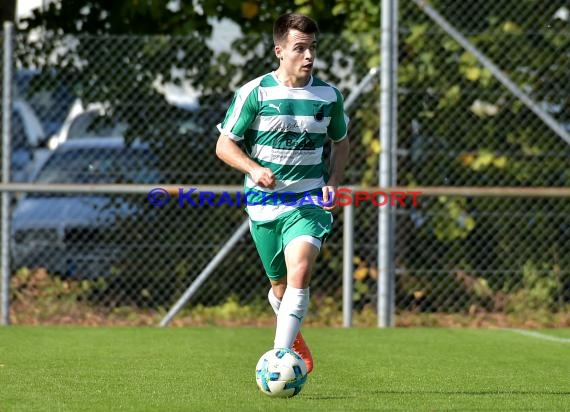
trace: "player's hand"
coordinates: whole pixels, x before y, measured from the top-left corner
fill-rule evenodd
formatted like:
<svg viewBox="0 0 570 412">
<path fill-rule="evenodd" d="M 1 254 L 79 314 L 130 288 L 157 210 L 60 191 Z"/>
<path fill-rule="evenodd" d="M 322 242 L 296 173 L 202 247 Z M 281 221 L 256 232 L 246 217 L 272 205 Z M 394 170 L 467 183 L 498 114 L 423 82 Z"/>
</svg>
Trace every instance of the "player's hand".
<svg viewBox="0 0 570 412">
<path fill-rule="evenodd" d="M 324 210 L 331 211 L 337 208 L 336 201 L 336 197 L 335 199 L 337 187 L 332 185 L 327 185 L 322 188 L 322 192 L 323 196 L 322 199 L 322 203 L 326 206 L 322 206 Z"/>
<path fill-rule="evenodd" d="M 263 167 L 259 166 L 250 171 L 250 175 L 251 179 L 255 182 L 255 184 L 261 187 L 266 188 L 272 189 L 275 187 L 276 181 L 275 177 L 272 171 L 268 168 Z"/>
</svg>

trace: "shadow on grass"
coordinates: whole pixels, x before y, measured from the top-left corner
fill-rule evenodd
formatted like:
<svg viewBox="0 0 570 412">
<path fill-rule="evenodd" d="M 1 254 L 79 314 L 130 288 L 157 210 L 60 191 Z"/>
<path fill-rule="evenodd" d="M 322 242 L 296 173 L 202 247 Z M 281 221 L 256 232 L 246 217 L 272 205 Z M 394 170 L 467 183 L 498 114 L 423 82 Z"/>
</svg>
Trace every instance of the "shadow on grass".
<svg viewBox="0 0 570 412">
<path fill-rule="evenodd" d="M 375 395 L 422 395 L 420 394 L 432 395 L 481 396 L 505 396 L 522 395 L 561 396 L 570 396 L 570 391 L 551 391 L 547 392 L 532 390 L 525 391 L 513 390 L 499 390 L 463 391 L 465 390 L 449 391 L 421 390 L 376 390 L 371 392 Z M 306 400 L 345 400 L 353 398 L 358 398 L 358 396 L 336 395 L 325 395 L 321 396 L 313 395 L 306 395 L 302 397 Z"/>
<path fill-rule="evenodd" d="M 388 395 L 392 394 L 397 395 L 408 395 L 427 394 L 431 395 L 435 394 L 448 395 L 473 395 L 478 396 L 501 395 L 563 395 L 570 396 L 570 391 L 548 391 L 526 390 L 521 391 L 519 390 L 492 390 L 470 391 L 459 390 L 455 391 L 418 390 L 377 390 L 372 393 L 380 395 Z"/>
<path fill-rule="evenodd" d="M 304 398 L 302 399 L 311 400 L 336 400 L 340 399 L 345 400 L 353 398 L 357 398 L 357 396 L 350 396 L 344 395 L 340 396 L 330 395 L 317 396 L 313 395 L 307 395 L 302 397 Z"/>
</svg>

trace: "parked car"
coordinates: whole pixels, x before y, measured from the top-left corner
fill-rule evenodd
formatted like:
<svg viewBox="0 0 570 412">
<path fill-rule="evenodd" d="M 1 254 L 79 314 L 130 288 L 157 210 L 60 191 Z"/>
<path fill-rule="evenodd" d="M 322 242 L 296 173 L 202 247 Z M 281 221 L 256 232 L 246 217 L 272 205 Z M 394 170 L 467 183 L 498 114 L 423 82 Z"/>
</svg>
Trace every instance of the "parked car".
<svg viewBox="0 0 570 412">
<path fill-rule="evenodd" d="M 35 163 L 41 157 L 42 153 L 46 151 L 43 147 L 46 141 L 46 134 L 42 125 L 35 111 L 25 100 L 15 99 L 13 103 L 12 128 L 12 135 L 11 146 L 12 152 L 11 181 L 16 182 L 27 182 L 33 173 L 35 168 Z"/>
<path fill-rule="evenodd" d="M 168 136 L 174 136 L 177 141 L 184 139 L 198 151 L 211 149 L 218 136 L 213 134 L 215 130 L 215 123 L 211 120 L 218 121 L 219 113 L 193 106 L 185 107 L 170 105 L 155 118 L 149 119 L 144 131 L 148 132 L 147 139 L 163 140 Z M 60 130 L 50 138 L 47 146 L 52 150 L 67 140 L 90 137 L 113 136 L 125 136 L 129 128 L 129 123 L 124 119 L 117 119 L 110 115 L 108 109 L 104 104 L 98 103 L 83 104 L 78 98 L 72 106 L 70 111 Z M 151 136 L 153 132 L 158 136 Z"/>
<path fill-rule="evenodd" d="M 117 243 L 120 239 L 113 239 L 113 231 L 118 221 L 133 215 L 137 212 L 137 205 L 123 197 L 101 194 L 66 194 L 28 193 L 20 200 L 13 211 L 11 230 L 12 242 L 12 256 L 14 267 L 43 267 L 51 272 L 75 278 L 93 278 L 107 275 L 117 253 Z M 160 178 L 158 170 L 154 166 L 157 161 L 146 144 L 126 145 L 122 137 L 101 138 L 86 138 L 67 141 L 50 154 L 33 179 L 35 183 L 111 184 L 116 183 L 158 183 Z"/>
<path fill-rule="evenodd" d="M 52 150 L 67 140 L 78 138 L 109 136 L 123 136 L 127 126 L 124 122 L 116 122 L 105 116 L 105 110 L 104 105 L 97 103 L 89 104 L 85 106 L 80 99 L 76 99 L 72 105 L 69 112 L 60 129 L 49 140 L 47 146 Z"/>
<path fill-rule="evenodd" d="M 72 85 L 61 75 L 58 76 L 58 70 L 46 68 L 42 70 L 28 68 L 16 70 L 14 77 L 14 89 L 13 94 L 15 99 L 25 100 L 35 112 L 45 132 L 48 137 L 54 134 L 60 129 L 72 103 L 75 99 Z"/>
</svg>

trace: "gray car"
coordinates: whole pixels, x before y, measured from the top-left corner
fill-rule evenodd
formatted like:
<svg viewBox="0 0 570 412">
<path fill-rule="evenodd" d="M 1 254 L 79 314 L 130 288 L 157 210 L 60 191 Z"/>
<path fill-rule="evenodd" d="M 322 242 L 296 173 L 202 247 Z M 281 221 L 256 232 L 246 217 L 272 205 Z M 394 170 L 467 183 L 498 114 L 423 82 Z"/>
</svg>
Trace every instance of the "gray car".
<svg viewBox="0 0 570 412">
<path fill-rule="evenodd" d="M 141 203 L 129 201 L 127 196 L 100 194 L 66 194 L 28 193 L 21 199 L 14 210 L 12 218 L 12 257 L 14 267 L 45 267 L 50 272 L 74 278 L 93 278 L 107 275 L 119 250 L 121 240 L 114 237 L 113 232 L 118 221 L 135 215 Z M 57 148 L 44 163 L 33 180 L 36 183 L 102 184 L 123 183 L 155 183 L 159 181 L 159 174 L 156 167 L 156 160 L 147 146 L 138 144 L 127 147 L 122 137 L 107 137 L 103 138 L 89 138 L 67 141 Z"/>
</svg>

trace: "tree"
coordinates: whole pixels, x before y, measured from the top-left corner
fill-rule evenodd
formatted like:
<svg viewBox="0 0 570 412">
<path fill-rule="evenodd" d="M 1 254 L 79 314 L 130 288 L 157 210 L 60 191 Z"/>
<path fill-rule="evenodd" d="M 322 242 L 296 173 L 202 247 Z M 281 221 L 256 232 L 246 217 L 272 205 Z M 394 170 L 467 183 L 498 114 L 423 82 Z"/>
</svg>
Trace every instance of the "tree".
<svg viewBox="0 0 570 412">
<path fill-rule="evenodd" d="M 411 1 L 400 1 L 398 150 L 407 155 L 398 155 L 398 184 L 449 186 L 477 185 L 532 186 L 566 186 L 570 183 L 566 163 L 570 155 L 570 148 L 494 78 L 472 55 L 464 50 L 440 29 Z M 520 285 L 529 261 L 549 276 L 561 278 L 557 271 L 562 254 L 558 247 L 568 236 L 559 230 L 569 209 L 554 199 L 520 202 L 506 199 L 441 198 L 423 198 L 413 220 L 408 213 L 398 217 L 399 294 L 413 296 L 414 291 L 431 290 L 429 298 L 422 298 L 422 309 L 452 307 L 438 288 L 465 290 L 469 278 L 481 279 L 476 285 L 491 285 L 492 291 L 513 290 Z M 481 0 L 466 3 L 452 0 L 435 0 L 428 2 L 490 58 L 516 83 L 562 124 L 570 123 L 569 72 L 562 68 L 570 66 L 570 28 L 566 19 L 554 17 L 566 5 L 563 0 L 541 3 L 506 0 L 500 2 Z M 368 68 L 379 64 L 379 2 L 339 0 L 332 12 L 345 14 L 344 34 L 366 50 Z M 375 185 L 379 145 L 374 145 L 378 131 L 377 119 L 368 106 L 353 113 L 353 122 L 364 125 L 361 142 L 367 154 L 366 169 L 361 171 L 362 183 Z M 493 309 L 495 302 L 480 287 L 479 294 L 460 302 L 467 307 L 474 303 Z M 558 282 L 560 297 L 570 281 L 567 276 Z M 554 236 L 558 241 L 541 241 L 540 232 Z M 510 215 L 519 216 L 514 231 Z M 370 231 L 364 238 L 374 237 L 373 224 Z M 454 276 L 456 272 L 468 273 L 467 277 Z"/>
<path fill-rule="evenodd" d="M 34 93 L 52 85 L 54 75 L 69 85 L 85 103 L 102 103 L 111 122 L 123 122 L 128 125 L 126 135 L 129 140 L 139 139 L 150 143 L 158 157 L 163 180 L 155 183 L 239 183 L 242 178 L 238 173 L 228 174 L 215 157 L 216 122 L 220 121 L 233 92 L 229 80 L 238 83 L 270 69 L 275 62 L 271 45 L 271 29 L 274 17 L 297 7 L 294 1 L 243 2 L 211 1 L 193 2 L 195 7 L 182 5 L 180 10 L 169 9 L 169 1 L 138 2 L 120 1 L 68 0 L 56 3 L 52 2 L 46 10 L 35 10 L 31 17 L 22 22 L 16 48 L 19 66 L 41 69 L 29 92 Z M 202 243 L 217 244 L 227 237 L 227 231 L 223 230 L 207 239 L 197 239 L 197 235 L 206 228 L 208 219 L 197 217 L 199 210 L 189 210 L 170 219 L 141 197 L 138 201 L 141 212 L 135 219 L 120 223 L 112 235 L 122 239 L 128 246 L 121 248 L 120 258 L 106 291 L 119 285 L 123 290 L 130 290 L 129 299 L 138 302 L 143 289 L 152 291 L 153 296 L 162 295 L 161 300 L 155 299 L 155 305 L 167 301 L 181 289 L 173 287 L 177 267 L 196 267 L 195 259 L 204 259 L 192 253 L 188 256 L 163 249 L 158 257 L 152 235 L 160 228 L 160 245 L 185 245 L 189 249 L 194 245 L 200 250 L 208 250 Z M 232 49 L 245 57 L 245 61 L 235 63 L 228 52 L 216 55 L 207 45 L 212 30 L 209 15 L 235 20 L 249 37 L 235 42 Z M 197 112 L 178 108 L 168 103 L 160 86 L 188 82 L 200 95 L 200 108 Z M 229 223 L 242 218 L 241 212 L 234 209 L 217 211 L 227 213 L 215 221 Z M 331 6 L 333 2 L 315 2 L 315 7 Z M 188 133 L 180 133 L 181 126 L 192 124 Z M 26 36 L 41 28 L 41 37 Z M 244 273 L 233 270 L 230 275 L 239 278 Z M 166 259 L 166 263 L 158 265 L 152 263 Z M 208 218 L 213 219 L 215 214 L 209 211 Z M 160 283 L 154 288 L 147 287 L 153 283 Z M 265 51 L 258 50 L 260 43 Z"/>
<path fill-rule="evenodd" d="M 244 0 L 240 1 L 198 0 L 173 11 L 170 1 L 137 2 L 125 0 L 67 0 L 44 11 L 37 10 L 20 28 L 27 32 L 42 26 L 45 36 L 38 41 L 23 42 L 17 52 L 22 66 L 51 67 L 73 84 L 79 96 L 88 101 L 107 103 L 109 114 L 130 124 L 129 135 L 155 143 L 165 154 L 163 168 L 177 171 L 170 177 L 177 181 L 224 183 L 238 181 L 238 175 L 215 175 L 219 168 L 213 155 L 195 169 L 188 164 L 194 159 L 188 144 L 183 146 L 168 120 L 176 115 L 155 84 L 188 81 L 199 93 L 207 111 L 200 117 L 211 131 L 236 84 L 269 70 L 273 64 L 270 32 L 273 18 L 286 11 L 301 11 L 318 19 L 322 33 L 336 33 L 334 37 L 322 36 L 320 75 L 339 84 L 352 84 L 380 62 L 380 2 L 373 0 Z M 398 151 L 398 182 L 404 185 L 492 185 L 519 186 L 536 185 L 567 186 L 570 178 L 566 164 L 570 155 L 569 148 L 503 87 L 481 64 L 436 26 L 412 1 L 400 1 Z M 524 250 L 536 267 L 551 267 L 558 254 L 563 268 L 569 266 L 568 257 L 546 243 L 536 243 L 538 230 L 562 235 L 560 221 L 540 211 L 560 210 L 560 204 L 547 199 L 528 206 L 541 223 L 539 230 L 526 213 L 518 222 L 523 226 L 514 232 L 512 220 L 491 218 L 515 212 L 520 205 L 487 199 L 437 198 L 423 200 L 420 209 L 399 218 L 398 258 L 403 280 L 412 279 L 405 285 L 399 284 L 403 294 L 425 285 L 436 286 L 429 276 L 436 268 L 446 282 L 465 286 L 454 274 L 461 270 L 477 277 L 487 276 L 493 290 L 498 290 L 507 284 L 504 275 L 491 279 L 493 273 L 524 267 L 512 250 Z M 536 2 L 515 0 L 459 2 L 455 0 L 434 0 L 430 3 L 561 122 L 570 122 L 569 24 L 552 17 L 565 1 Z M 353 157 L 363 154 L 348 170 L 349 182 L 376 185 L 379 153 L 378 84 L 361 99 L 364 103 L 351 110 Z M 229 53 L 216 54 L 206 45 L 212 30 L 210 17 L 231 19 L 248 37 L 235 41 L 231 49 L 243 58 L 236 63 Z M 362 239 L 376 239 L 375 218 L 364 219 L 360 229 Z M 209 175 L 197 175 L 198 170 L 208 170 Z"/>
</svg>

